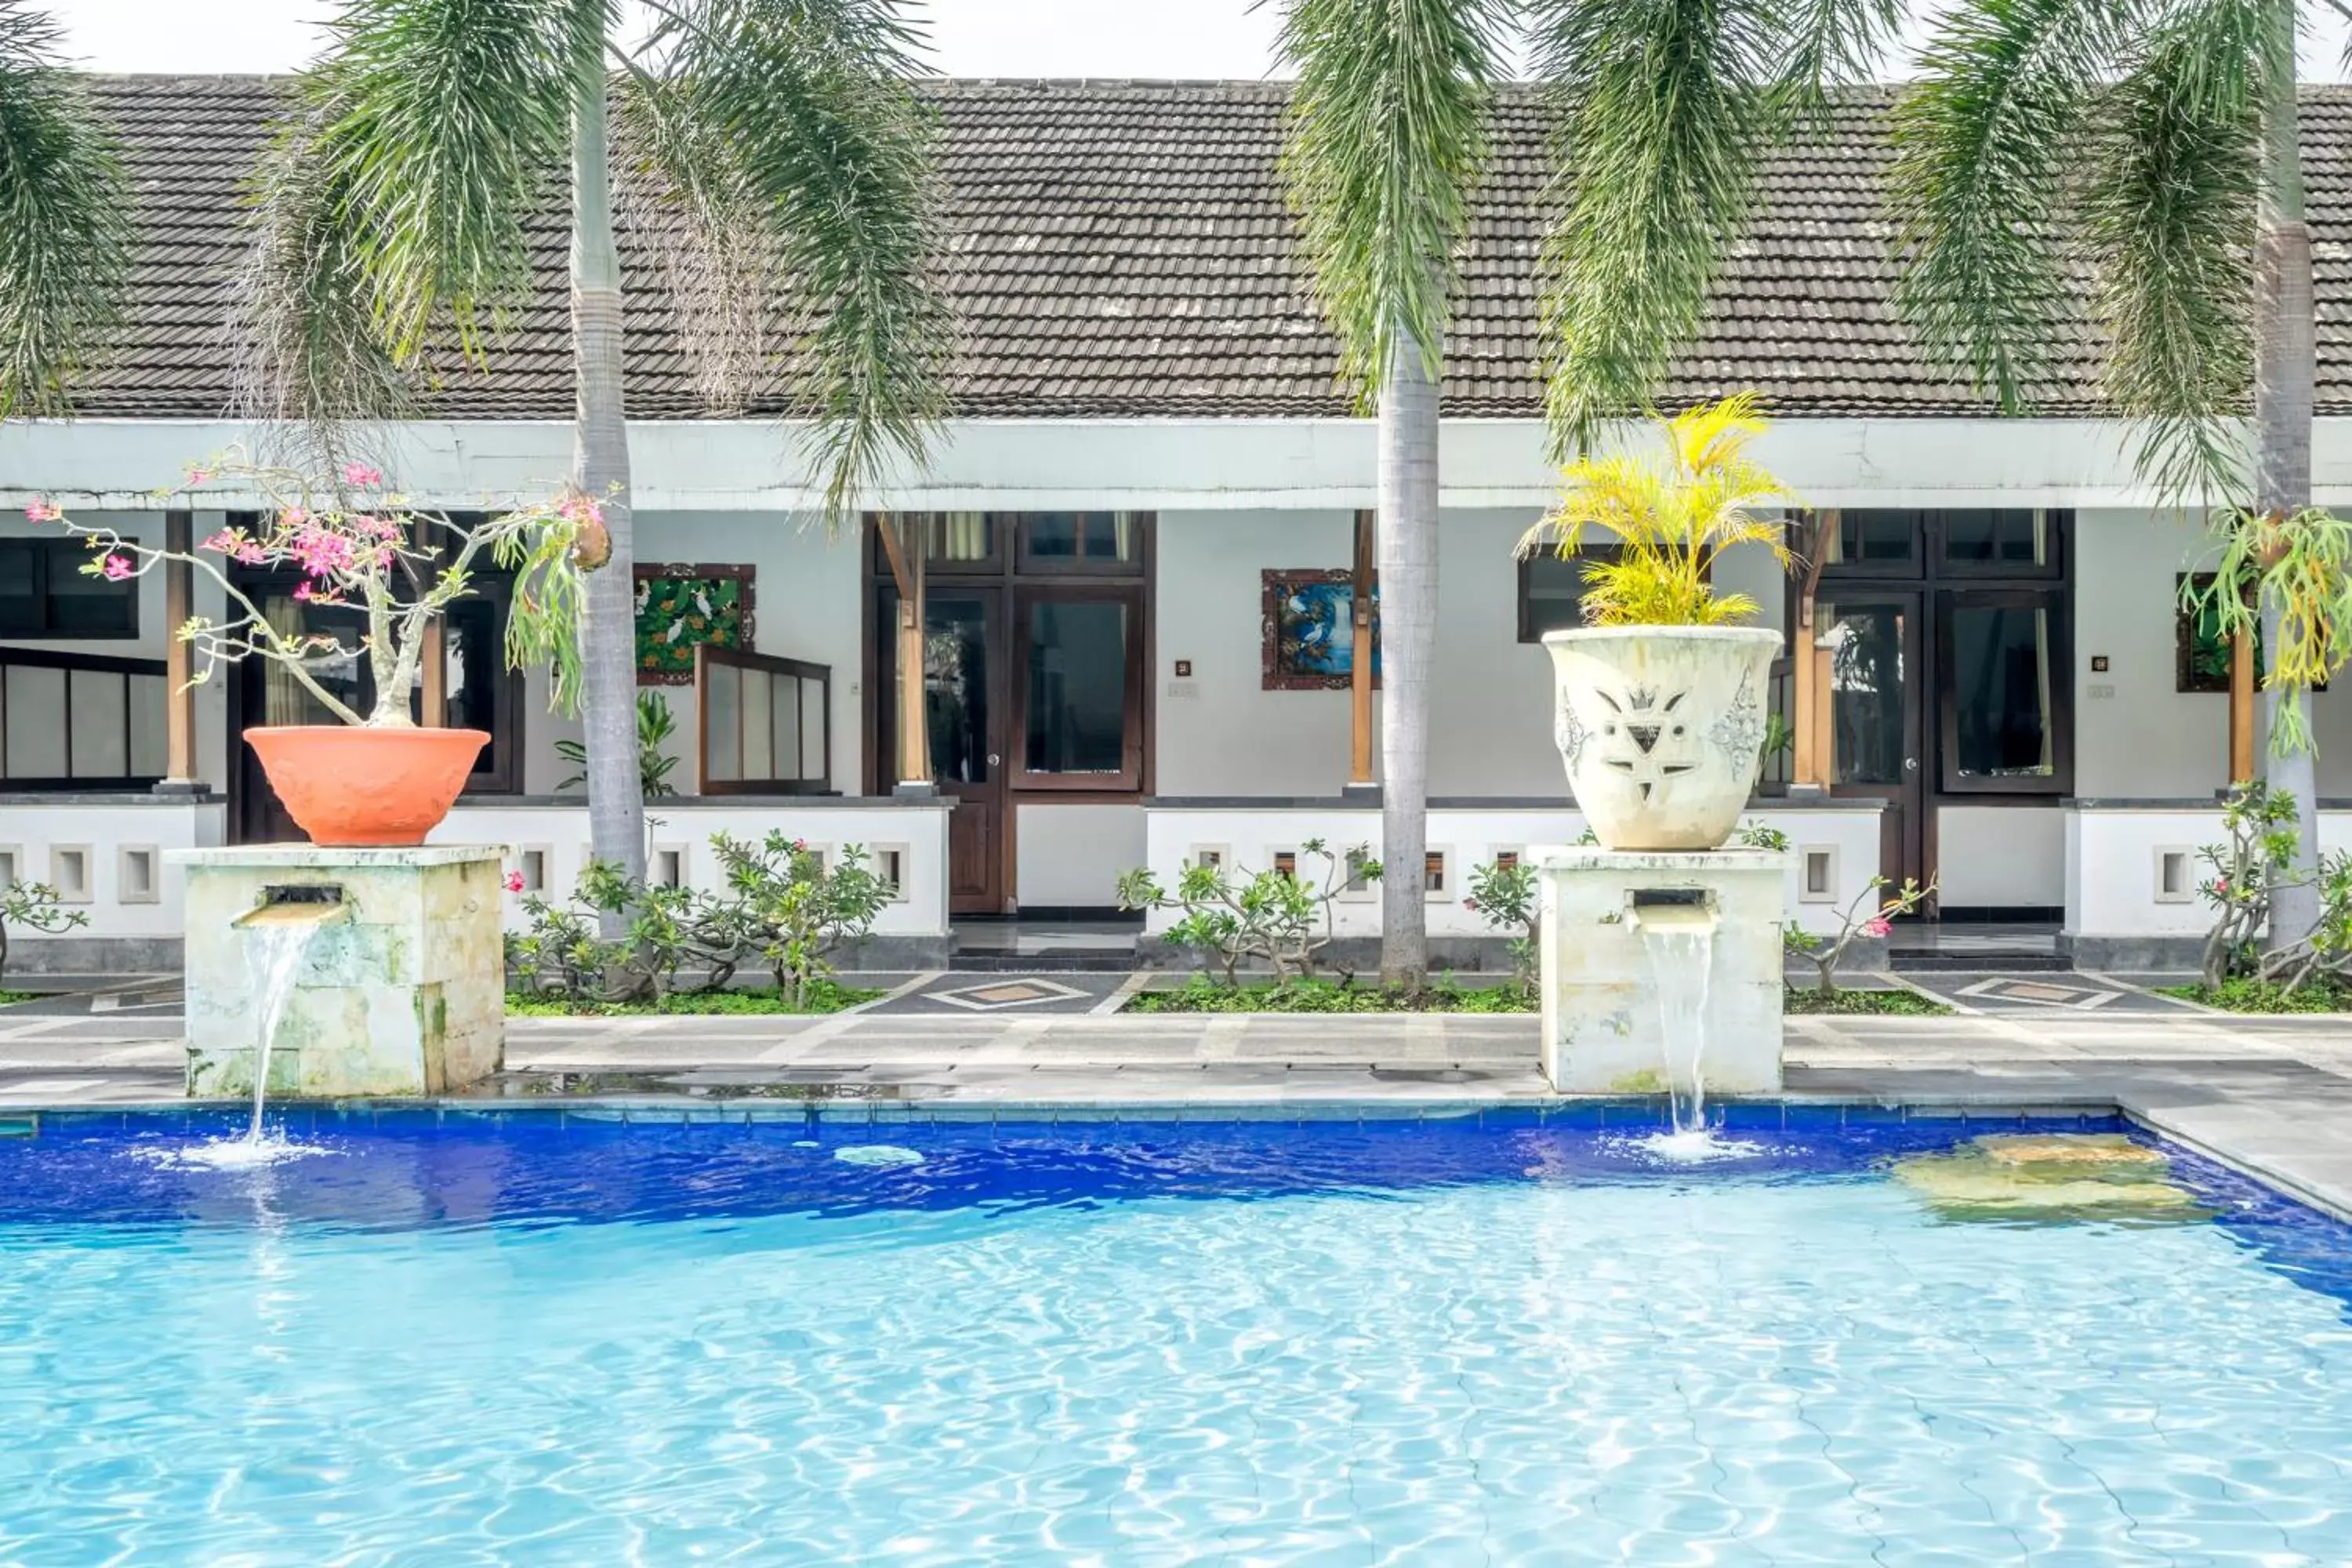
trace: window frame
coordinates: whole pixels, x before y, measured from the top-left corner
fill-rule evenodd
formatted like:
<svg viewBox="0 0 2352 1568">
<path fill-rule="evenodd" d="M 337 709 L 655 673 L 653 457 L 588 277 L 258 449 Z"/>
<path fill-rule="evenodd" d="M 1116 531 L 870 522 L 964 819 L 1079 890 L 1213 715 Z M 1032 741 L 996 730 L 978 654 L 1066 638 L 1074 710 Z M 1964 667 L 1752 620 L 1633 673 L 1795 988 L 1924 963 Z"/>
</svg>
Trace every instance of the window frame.
<svg viewBox="0 0 2352 1568">
<path fill-rule="evenodd" d="M 66 572 L 77 575 L 81 564 L 94 558 L 86 542 L 79 538 L 17 534 L 0 539 L 0 546 L 26 548 L 38 563 L 36 604 L 46 623 L 54 621 L 55 582 L 60 558 L 67 560 Z M 112 584 L 129 612 L 124 630 L 82 630 L 58 627 L 52 624 L 26 626 L 0 624 L 0 637 L 14 641 L 133 642 L 141 638 L 142 578 L 131 577 Z"/>
<path fill-rule="evenodd" d="M 2065 559 L 2074 515 L 2071 508 L 1947 508 L 1927 513 L 1923 531 L 1933 564 L 1933 576 L 1939 580 L 1964 579 L 2062 582 L 2066 578 Z M 1955 561 L 1947 554 L 1948 511 L 1981 510 L 2038 513 L 2042 521 L 2047 541 L 2046 559 L 2041 563 L 1999 561 Z"/>
<path fill-rule="evenodd" d="M 991 516 L 1009 521 L 1015 539 L 1014 571 L 1021 575 L 1130 577 L 1140 575 L 1148 544 L 1143 532 L 1149 513 L 1112 510 L 999 513 Z M 1128 517 L 1136 530 L 1137 554 L 1131 559 L 1081 554 L 1069 557 L 1038 556 L 1033 544 L 1037 521 L 1047 516 L 1071 516 L 1081 520 L 1106 519 L 1115 530 L 1119 517 Z M 1087 535 L 1082 531 L 1079 537 L 1082 544 Z"/>
<path fill-rule="evenodd" d="M 1987 795 L 2061 797 L 2073 794 L 2074 737 L 2074 674 L 2066 586 L 2057 584 L 1941 588 L 1935 595 L 1935 634 L 1937 641 L 1938 728 L 1937 789 L 1944 795 Z M 2053 731 L 2052 772 L 2048 776 L 1969 776 L 1958 772 L 1957 677 L 1955 629 L 1958 614 L 1965 609 L 2039 608 L 2045 612 L 2050 631 L 2051 710 L 2046 719 Z"/>
<path fill-rule="evenodd" d="M 1539 645 L 1545 634 L 1533 626 L 1531 590 L 1535 555 L 1522 555 L 1516 561 L 1516 636 L 1520 644 Z M 1561 563 L 1577 567 L 1588 560 L 1615 561 L 1622 555 L 1622 546 L 1616 543 L 1587 544 Z M 1578 617 L 1568 626 L 1554 628 L 1559 630 L 1572 629 L 1584 624 L 1580 615 L 1581 595 L 1580 591 Z M 1538 553 L 1549 559 L 1559 560 L 1555 549 L 1549 547 Z"/>
<path fill-rule="evenodd" d="M 1092 582 L 1082 584 L 1016 584 L 1012 595 L 1012 647 L 1006 758 L 1003 772 L 1008 789 L 1047 792 L 1135 793 L 1142 791 L 1149 645 L 1146 636 L 1147 589 L 1142 583 Z M 1058 773 L 1032 771 L 1027 763 L 1033 608 L 1043 603 L 1117 603 L 1126 606 L 1127 666 L 1124 681 L 1121 766 L 1118 773 Z"/>
</svg>

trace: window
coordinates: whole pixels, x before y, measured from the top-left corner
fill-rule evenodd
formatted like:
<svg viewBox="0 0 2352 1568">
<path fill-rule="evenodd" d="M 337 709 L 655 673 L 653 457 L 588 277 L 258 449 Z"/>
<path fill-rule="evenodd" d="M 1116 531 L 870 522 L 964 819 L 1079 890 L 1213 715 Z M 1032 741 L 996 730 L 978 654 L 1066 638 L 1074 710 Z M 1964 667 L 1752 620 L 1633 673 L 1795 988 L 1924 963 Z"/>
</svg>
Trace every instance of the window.
<svg viewBox="0 0 2352 1568">
<path fill-rule="evenodd" d="M 1586 569 L 1595 562 L 1614 562 L 1622 552 L 1614 543 L 1585 546 L 1576 555 L 1564 559 L 1548 552 L 1518 561 L 1518 640 L 1524 643 L 1538 642 L 1549 631 L 1573 629 L 1586 625 L 1582 611 Z"/>
<path fill-rule="evenodd" d="M 1141 570 L 1142 532 L 1140 514 L 1119 512 L 1045 512 L 1021 515 L 1019 568 L 1023 572 L 1066 571 L 1071 572 L 1129 573 Z"/>
<path fill-rule="evenodd" d="M 130 639 L 138 637 L 138 580 L 115 582 L 82 574 L 80 568 L 94 557 L 79 539 L 0 539 L 0 637 L 64 639 Z"/>
<path fill-rule="evenodd" d="M 1942 561 L 1948 568 L 2007 572 L 2035 571 L 2048 566 L 2053 558 L 2048 514 L 2036 509 L 1981 509 L 1948 510 L 1941 514 Z"/>
<path fill-rule="evenodd" d="M 2053 589 L 1946 591 L 1939 602 L 1942 730 L 1942 785 L 1947 791 L 2062 794 L 2071 785 L 2069 668 L 2063 637 L 2063 595 Z"/>
<path fill-rule="evenodd" d="M 1841 511 L 1835 531 L 1829 537 L 1828 564 L 1883 570 L 1916 569 L 1920 556 L 1919 541 L 1926 514 L 1916 510 L 1861 509 Z"/>
<path fill-rule="evenodd" d="M 1030 589 L 1021 595 L 1015 677 L 1021 698 L 1018 729 L 1021 784 L 1034 788 L 1134 789 L 1140 785 L 1142 686 L 1141 605 L 1139 590 L 1078 591 Z"/>
</svg>

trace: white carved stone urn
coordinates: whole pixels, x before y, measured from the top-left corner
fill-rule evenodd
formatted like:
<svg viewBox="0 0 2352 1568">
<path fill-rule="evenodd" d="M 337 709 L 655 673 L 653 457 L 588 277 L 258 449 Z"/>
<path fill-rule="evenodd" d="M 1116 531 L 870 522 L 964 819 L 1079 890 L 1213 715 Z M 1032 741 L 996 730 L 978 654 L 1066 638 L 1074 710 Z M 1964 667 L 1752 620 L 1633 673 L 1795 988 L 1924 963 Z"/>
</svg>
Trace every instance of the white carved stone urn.
<svg viewBox="0 0 2352 1568">
<path fill-rule="evenodd" d="M 1627 626 L 1559 630 L 1544 636 L 1555 667 L 1555 736 L 1577 804 L 1601 845 L 1612 850 L 1707 850 L 1721 847 L 1736 827 L 1760 771 L 1769 666 L 1783 644 L 1780 634 L 1766 627 Z"/>
</svg>

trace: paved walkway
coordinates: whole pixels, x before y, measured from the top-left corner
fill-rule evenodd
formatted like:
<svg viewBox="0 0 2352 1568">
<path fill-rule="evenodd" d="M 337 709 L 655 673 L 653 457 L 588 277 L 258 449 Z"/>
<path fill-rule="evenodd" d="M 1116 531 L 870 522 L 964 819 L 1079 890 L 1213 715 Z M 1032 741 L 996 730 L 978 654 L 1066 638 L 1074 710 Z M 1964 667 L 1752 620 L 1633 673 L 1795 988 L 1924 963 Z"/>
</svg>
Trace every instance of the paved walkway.
<svg viewBox="0 0 2352 1568">
<path fill-rule="evenodd" d="M 1460 1115 L 1486 1107 L 1554 1101 L 1536 1066 L 1537 1024 L 1529 1016 L 1288 1016 L 1114 1015 L 1119 976 L 905 976 L 888 1003 L 824 1018 L 514 1019 L 509 1025 L 508 1071 L 483 1094 L 510 1100 L 597 1097 L 647 1115 L 811 1114 L 866 1118 Z M 2028 1111 L 2125 1110 L 2161 1131 L 2352 1219 L 2352 1018 L 2235 1018 L 2189 1007 L 2098 976 L 2055 977 L 2062 987 L 2116 992 L 2114 1000 L 1969 993 L 1980 977 L 1937 976 L 1937 988 L 1971 1011 L 1943 1017 L 1801 1016 L 1788 1020 L 1788 1096 L 2000 1120 Z M 121 1007 L 0 1011 L 0 1119 L 26 1110 L 178 1102 L 183 1056 L 178 1016 L 149 986 Z M 1075 995 L 987 994 L 1043 981 L 1066 985 Z M 1746 1121 L 1774 1114 L 1759 1105 L 1738 1111 Z"/>
</svg>

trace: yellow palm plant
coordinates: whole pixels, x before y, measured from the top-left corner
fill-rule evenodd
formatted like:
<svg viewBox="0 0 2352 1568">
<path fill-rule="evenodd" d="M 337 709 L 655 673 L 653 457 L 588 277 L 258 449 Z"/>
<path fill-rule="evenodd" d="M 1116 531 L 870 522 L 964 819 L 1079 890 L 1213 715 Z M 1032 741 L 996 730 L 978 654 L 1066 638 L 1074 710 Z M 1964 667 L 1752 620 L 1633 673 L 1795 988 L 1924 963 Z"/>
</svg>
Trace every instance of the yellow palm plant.
<svg viewBox="0 0 2352 1568">
<path fill-rule="evenodd" d="M 1589 529 L 1604 530 L 1617 548 L 1613 556 L 1594 555 L 1583 563 L 1585 618 L 1595 626 L 1714 626 L 1753 618 L 1759 607 L 1747 594 L 1718 594 L 1712 585 L 1713 564 L 1726 550 L 1745 543 L 1763 544 L 1785 568 L 1790 559 L 1778 513 L 1791 499 L 1771 473 L 1747 455 L 1748 446 L 1767 427 L 1753 394 L 1744 392 L 1657 421 L 1664 447 L 1664 457 L 1584 457 L 1564 468 L 1560 504 L 1518 542 L 1520 557 L 1553 549 L 1563 561 L 1584 551 Z"/>
</svg>

